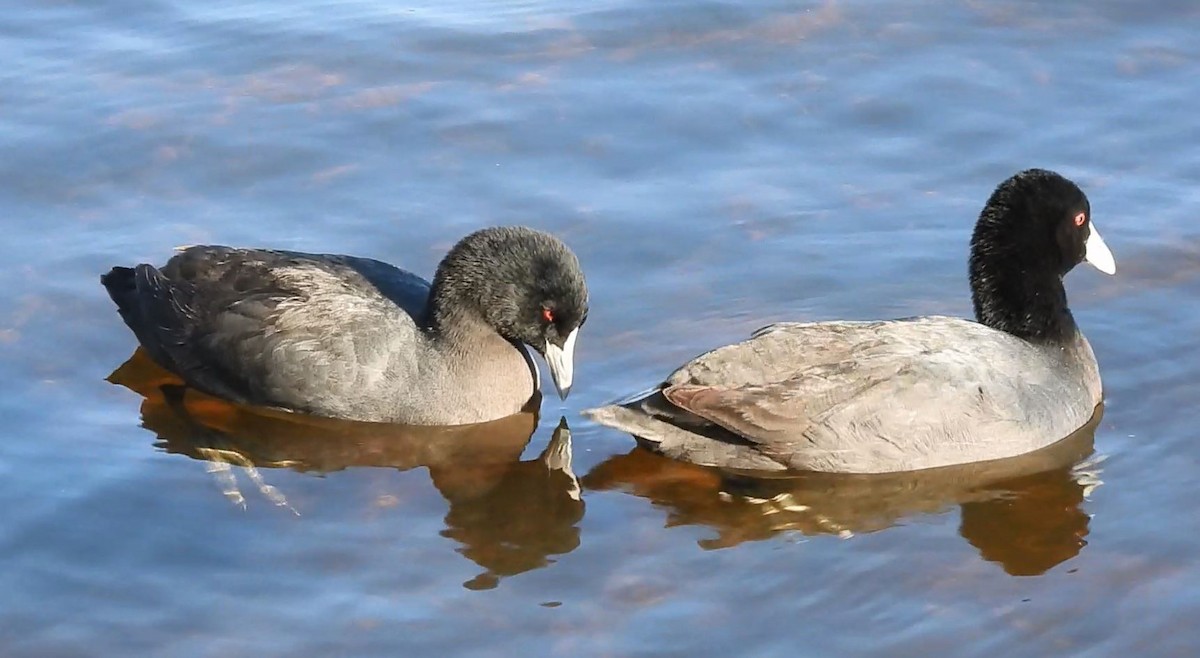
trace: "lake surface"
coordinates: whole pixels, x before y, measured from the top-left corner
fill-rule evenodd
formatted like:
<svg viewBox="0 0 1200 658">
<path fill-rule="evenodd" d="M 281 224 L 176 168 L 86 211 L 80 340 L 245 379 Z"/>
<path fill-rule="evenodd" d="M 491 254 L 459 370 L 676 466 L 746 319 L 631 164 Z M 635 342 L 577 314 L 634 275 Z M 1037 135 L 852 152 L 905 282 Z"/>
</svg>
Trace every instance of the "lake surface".
<svg viewBox="0 0 1200 658">
<path fill-rule="evenodd" d="M 665 2 L 247 2 L 65 0 L 9 4 L 0 27 L 0 227 L 0 419 L 0 656 L 666 655 L 691 656 L 961 655 L 1192 656 L 1200 651 L 1200 517 L 1197 506 L 1200 291 L 1200 7 L 1193 2 Z M 1031 165 L 1060 170 L 1089 192 L 1096 223 L 1118 258 L 1115 279 L 1082 267 L 1067 279 L 1071 304 L 1101 363 L 1107 407 L 1097 426 L 1048 453 L 1009 466 L 879 478 L 730 479 L 634 451 L 632 437 L 588 423 L 578 412 L 652 385 L 683 360 L 775 320 L 891 317 L 927 313 L 970 314 L 965 251 L 973 220 L 996 183 Z M 560 234 L 579 254 L 590 281 L 592 313 L 580 341 L 574 394 L 483 430 L 426 434 L 252 413 L 196 396 L 164 398 L 161 374 L 134 358 L 135 344 L 97 280 L 111 265 L 164 261 L 174 246 L 207 242 L 363 254 L 430 275 L 447 247 L 473 228 L 522 222 Z"/>
</svg>

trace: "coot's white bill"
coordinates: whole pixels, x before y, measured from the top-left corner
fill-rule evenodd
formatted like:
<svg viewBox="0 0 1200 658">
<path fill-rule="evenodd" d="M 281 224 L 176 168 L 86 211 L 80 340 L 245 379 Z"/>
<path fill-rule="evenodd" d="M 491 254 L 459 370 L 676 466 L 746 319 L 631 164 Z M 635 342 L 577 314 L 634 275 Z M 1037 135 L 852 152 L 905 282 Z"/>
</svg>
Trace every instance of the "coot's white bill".
<svg viewBox="0 0 1200 658">
<path fill-rule="evenodd" d="M 1091 223 L 1089 236 L 1085 243 L 1085 260 L 1103 273 L 1111 275 L 1115 274 L 1116 270 L 1115 258 L 1097 230 L 1094 222 Z"/>
<path fill-rule="evenodd" d="M 545 357 L 560 398 L 565 399 L 569 394 L 573 381 L 573 361 L 575 345 L 578 332 L 578 327 L 569 333 L 561 348 L 547 341 L 545 352 Z"/>
</svg>

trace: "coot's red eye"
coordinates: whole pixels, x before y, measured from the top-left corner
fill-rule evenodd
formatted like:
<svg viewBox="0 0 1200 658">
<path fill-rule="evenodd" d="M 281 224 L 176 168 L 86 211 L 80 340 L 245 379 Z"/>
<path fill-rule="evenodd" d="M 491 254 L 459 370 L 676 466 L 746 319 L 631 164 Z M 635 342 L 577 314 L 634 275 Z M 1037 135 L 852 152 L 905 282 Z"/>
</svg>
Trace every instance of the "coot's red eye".
<svg viewBox="0 0 1200 658">
<path fill-rule="evenodd" d="M 542 315 L 543 319 L 548 323 L 554 323 L 554 314 L 552 310 L 548 308 L 543 308 Z"/>
<path fill-rule="evenodd" d="M 1087 217 L 1085 213 L 1080 213 L 1075 216 L 1074 221 L 1075 226 L 1081 227 L 1087 222 Z"/>
</svg>

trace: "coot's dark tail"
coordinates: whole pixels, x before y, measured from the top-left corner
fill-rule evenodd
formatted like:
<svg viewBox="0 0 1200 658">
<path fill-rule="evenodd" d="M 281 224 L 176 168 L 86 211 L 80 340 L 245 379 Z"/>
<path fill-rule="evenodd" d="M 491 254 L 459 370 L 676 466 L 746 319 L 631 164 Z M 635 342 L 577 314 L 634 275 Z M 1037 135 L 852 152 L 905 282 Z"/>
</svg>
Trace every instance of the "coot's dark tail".
<svg viewBox="0 0 1200 658">
<path fill-rule="evenodd" d="M 132 331 L 152 359 L 161 366 L 180 375 L 186 374 L 176 361 L 171 345 L 178 347 L 186 343 L 187 324 L 186 317 L 178 317 L 186 307 L 174 298 L 172 283 L 151 265 L 141 264 L 133 268 L 115 267 L 101 277 L 101 282 L 116 305 L 124 322 Z"/>
<path fill-rule="evenodd" d="M 230 387 L 222 376 L 205 363 L 195 351 L 201 347 L 194 342 L 193 335 L 197 322 L 192 302 L 196 289 L 190 282 L 169 280 L 156 268 L 147 264 L 140 264 L 133 268 L 115 267 L 100 278 L 102 283 L 117 306 L 121 316 L 152 360 L 162 367 L 182 377 L 186 383 L 208 393 L 236 401 L 244 400 L 244 395 Z"/>
<path fill-rule="evenodd" d="M 101 275 L 100 280 L 112 300 L 116 303 L 119 313 L 126 324 L 138 335 L 138 329 L 134 326 L 139 324 L 140 315 L 138 311 L 137 296 L 137 290 L 135 280 L 135 270 L 131 268 L 118 266 L 111 269 L 107 274 Z"/>
</svg>

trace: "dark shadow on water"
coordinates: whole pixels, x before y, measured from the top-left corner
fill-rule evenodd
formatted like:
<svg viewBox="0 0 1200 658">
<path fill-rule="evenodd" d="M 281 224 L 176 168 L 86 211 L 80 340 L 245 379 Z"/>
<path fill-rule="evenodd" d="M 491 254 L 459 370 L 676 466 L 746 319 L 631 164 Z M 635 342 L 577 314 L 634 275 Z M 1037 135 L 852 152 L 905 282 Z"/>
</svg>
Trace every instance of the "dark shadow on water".
<svg viewBox="0 0 1200 658">
<path fill-rule="evenodd" d="M 487 423 L 450 427 L 411 427 L 335 420 L 239 406 L 183 388 L 180 381 L 151 362 L 140 349 L 108 378 L 144 396 L 141 408 L 143 427 L 157 435 L 156 448 L 207 462 L 227 497 L 243 507 L 247 503 L 236 482 L 235 469 L 241 468 L 263 497 L 291 510 L 284 493 L 267 484 L 259 468 L 286 468 L 301 472 L 323 474 L 354 467 L 427 468 L 435 488 L 450 505 L 441 534 L 462 544 L 458 551 L 487 571 L 463 585 L 474 590 L 494 588 L 501 578 L 549 565 L 553 556 L 569 553 L 580 545 L 578 523 L 585 513 L 579 483 L 573 472 L 571 436 L 564 419 L 543 452 L 535 460 L 519 460 L 538 424 L 536 409 Z"/>
<path fill-rule="evenodd" d="M 874 475 L 795 474 L 787 477 L 767 477 L 722 471 L 679 463 L 638 448 L 599 464 L 582 479 L 586 489 L 619 490 L 639 496 L 668 511 L 667 525 L 705 525 L 716 531 L 717 537 L 699 542 L 706 549 L 725 548 L 790 532 L 812 535 L 848 535 L 881 531 L 921 514 L 943 513 L 956 505 L 961 508 L 960 535 L 978 550 L 983 559 L 996 563 L 1013 576 L 1036 576 L 1076 556 L 1086 544 L 1090 518 L 1081 507 L 1088 493 L 1100 481 L 1084 460 L 1092 454 L 1095 430 L 1103 413 L 1100 408 L 1088 425 L 1069 437 L 1037 452 L 1011 459 L 905 473 Z"/>
</svg>

